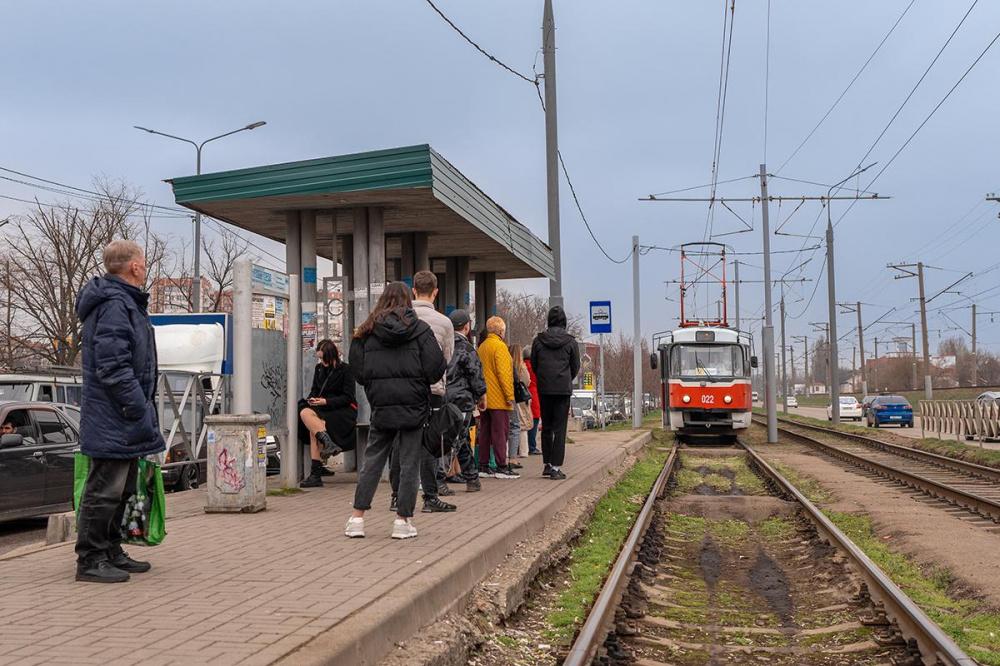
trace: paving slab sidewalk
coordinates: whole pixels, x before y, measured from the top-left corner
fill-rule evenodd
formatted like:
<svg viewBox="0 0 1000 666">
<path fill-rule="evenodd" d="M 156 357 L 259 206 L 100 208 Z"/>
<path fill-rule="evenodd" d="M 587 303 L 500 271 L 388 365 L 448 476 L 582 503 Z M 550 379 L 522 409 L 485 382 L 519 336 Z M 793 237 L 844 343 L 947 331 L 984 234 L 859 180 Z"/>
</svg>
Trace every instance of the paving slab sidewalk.
<svg viewBox="0 0 1000 666">
<path fill-rule="evenodd" d="M 76 664 L 163 663 L 271 664 L 281 660 L 292 663 L 370 664 L 463 598 L 516 544 L 541 529 L 546 520 L 647 440 L 649 432 L 574 433 L 567 454 L 567 481 L 555 482 L 540 477 L 541 457 L 530 457 L 519 480 L 483 479 L 483 492 L 468 494 L 455 485 L 458 513 L 415 515 L 419 538 L 400 542 L 389 539 L 393 515 L 388 510 L 389 486 L 382 483 L 366 521 L 367 539 L 348 540 L 342 532 L 353 499 L 353 475 L 340 475 L 324 488 L 284 497 L 268 497 L 268 511 L 253 515 L 201 514 L 201 491 L 167 497 L 171 507 L 167 541 L 153 549 L 132 548 L 134 556 L 151 560 L 154 570 L 120 586 L 75 583 L 71 543 L 0 561 L 0 664 L 72 663 Z"/>
</svg>

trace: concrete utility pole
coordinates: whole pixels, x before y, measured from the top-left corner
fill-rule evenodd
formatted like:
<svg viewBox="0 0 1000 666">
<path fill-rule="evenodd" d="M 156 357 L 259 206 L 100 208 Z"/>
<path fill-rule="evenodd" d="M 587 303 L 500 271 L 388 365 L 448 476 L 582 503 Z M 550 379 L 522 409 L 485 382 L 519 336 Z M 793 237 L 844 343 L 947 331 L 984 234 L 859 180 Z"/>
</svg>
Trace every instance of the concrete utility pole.
<svg viewBox="0 0 1000 666">
<path fill-rule="evenodd" d="M 632 421 L 633 429 L 638 429 L 642 423 L 642 370 L 641 347 L 642 338 L 640 312 L 640 282 L 639 259 L 639 236 L 632 236 L 633 287 L 633 324 L 634 328 L 633 341 L 634 346 L 633 363 L 634 376 L 633 389 Z"/>
<path fill-rule="evenodd" d="M 735 288 L 734 303 L 735 315 L 734 319 L 735 323 L 735 329 L 740 330 L 740 286 L 739 267 L 740 263 L 738 259 L 734 259 L 734 284 Z"/>
<path fill-rule="evenodd" d="M 878 370 L 879 364 L 878 347 L 879 341 L 877 337 L 874 337 L 874 349 L 875 371 L 875 386 L 876 394 L 879 390 L 878 383 Z"/>
<path fill-rule="evenodd" d="M 918 274 L 919 296 L 922 332 L 924 375 L 925 395 L 925 399 L 929 401 L 933 399 L 933 395 L 932 380 L 930 372 L 929 347 L 924 280 L 923 265 L 922 261 L 917 263 Z"/>
<path fill-rule="evenodd" d="M 858 331 L 858 346 L 860 359 L 862 386 L 862 391 L 863 397 L 868 395 L 868 384 L 864 350 L 864 330 L 862 320 L 862 305 L 858 301 L 855 306 L 856 307 Z"/>
<path fill-rule="evenodd" d="M 971 345 L 973 366 L 972 373 L 972 386 L 975 387 L 978 385 L 978 377 L 977 344 L 977 337 L 976 333 L 977 329 L 977 319 L 976 310 L 977 306 L 974 302 L 971 306 L 972 317 L 971 338 Z"/>
<path fill-rule="evenodd" d="M 785 333 L 786 327 L 786 315 L 784 289 L 782 284 L 780 306 L 781 328 L 781 378 L 782 394 L 783 398 L 782 403 L 782 412 L 787 415 L 788 411 L 788 388 L 787 377 L 786 354 L 786 337 Z"/>
<path fill-rule="evenodd" d="M 925 400 L 932 400 L 933 395 L 932 382 L 930 371 L 929 339 L 928 332 L 926 307 L 928 300 L 925 295 L 924 274 L 924 265 L 922 261 L 915 264 L 888 264 L 888 268 L 893 269 L 900 272 L 893 279 L 903 279 L 916 277 L 918 281 L 918 287 L 922 333 L 924 376 L 924 384 Z M 916 267 L 916 272 L 910 270 Z M 961 281 L 964 277 L 951 286 Z"/>
<path fill-rule="evenodd" d="M 557 127 L 557 99 L 556 90 L 555 27 L 552 0 L 545 0 L 543 14 L 543 52 L 546 148 L 547 204 L 548 230 L 548 242 L 553 254 L 554 276 L 550 281 L 550 291 L 549 306 L 563 306 L 562 288 L 559 194 L 559 165 Z"/>
<path fill-rule="evenodd" d="M 763 355 L 765 366 L 765 403 L 767 414 L 767 443 L 777 443 L 778 439 L 777 428 L 776 387 L 774 361 L 774 344 L 772 290 L 770 252 L 770 239 L 766 165 L 761 163 L 759 169 L 761 193 L 761 205 L 763 244 L 764 278 L 765 302 L 765 325 L 763 329 Z"/>
</svg>

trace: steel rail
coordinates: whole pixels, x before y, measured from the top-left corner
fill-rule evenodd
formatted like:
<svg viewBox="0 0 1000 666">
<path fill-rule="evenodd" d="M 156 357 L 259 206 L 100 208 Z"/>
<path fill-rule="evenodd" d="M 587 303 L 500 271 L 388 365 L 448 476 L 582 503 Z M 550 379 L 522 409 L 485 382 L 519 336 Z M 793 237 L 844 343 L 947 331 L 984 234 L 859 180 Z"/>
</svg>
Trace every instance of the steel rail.
<svg viewBox="0 0 1000 666">
<path fill-rule="evenodd" d="M 562 666 L 584 666 L 591 663 L 607 636 L 624 592 L 631 578 L 640 545 L 645 535 L 653 515 L 655 504 L 663 495 L 667 482 L 675 467 L 677 458 L 676 445 L 671 451 L 642 508 L 585 622 L 570 649 Z"/>
<path fill-rule="evenodd" d="M 845 432 L 814 424 L 809 424 L 789 419 L 779 417 L 779 421 L 795 426 L 815 431 L 827 433 L 854 440 L 872 448 L 947 468 L 965 474 L 1000 483 L 1000 469 L 993 468 L 946 456 L 883 441 L 876 438 L 856 433 Z"/>
<path fill-rule="evenodd" d="M 835 457 L 884 477 L 891 479 L 929 495 L 942 499 L 992 520 L 1000 522 L 1000 503 L 977 494 L 959 489 L 918 474 L 885 464 L 851 452 L 801 433 L 784 428 L 779 428 L 782 432 L 801 439 Z M 841 435 L 838 431 L 829 431 Z"/>
<path fill-rule="evenodd" d="M 842 552 L 853 562 L 855 568 L 865 582 L 870 594 L 881 603 L 888 616 L 895 620 L 904 637 L 915 639 L 922 656 L 927 663 L 934 664 L 939 663 L 948 666 L 976 666 L 976 662 L 971 658 L 946 634 L 856 545 L 808 499 L 749 446 L 741 442 L 757 469 L 770 478 L 783 493 L 793 498 L 803 508 L 822 538 Z"/>
</svg>

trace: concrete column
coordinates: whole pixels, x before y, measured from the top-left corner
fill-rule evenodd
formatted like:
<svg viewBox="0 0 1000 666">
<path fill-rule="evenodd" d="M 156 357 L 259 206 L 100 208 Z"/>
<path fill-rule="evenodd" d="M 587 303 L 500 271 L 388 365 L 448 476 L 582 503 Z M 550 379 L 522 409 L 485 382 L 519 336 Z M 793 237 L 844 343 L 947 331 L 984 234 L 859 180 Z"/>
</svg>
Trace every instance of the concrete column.
<svg viewBox="0 0 1000 666">
<path fill-rule="evenodd" d="M 458 257 L 456 261 L 457 302 L 457 307 L 468 311 L 471 302 L 469 290 L 470 275 L 469 270 L 469 257 Z"/>
<path fill-rule="evenodd" d="M 496 272 L 487 272 L 484 279 L 485 297 L 485 301 L 486 307 L 485 311 L 487 318 L 497 314 L 496 301 Z"/>
<path fill-rule="evenodd" d="M 438 286 L 444 294 L 443 313 L 448 314 L 459 307 L 458 290 L 459 292 L 457 262 L 457 258 L 453 257 L 448 257 L 445 262 L 444 284 Z"/>
<path fill-rule="evenodd" d="M 289 276 L 289 288 L 286 387 L 286 422 L 281 444 L 281 474 L 283 484 L 287 487 L 297 487 L 299 479 L 300 448 L 296 438 L 298 418 L 296 411 L 298 398 L 301 394 L 302 361 L 301 346 L 301 247 L 301 216 L 299 211 L 286 211 L 286 271 Z"/>
<path fill-rule="evenodd" d="M 485 283 L 485 274 L 481 272 L 477 272 L 474 277 L 475 285 L 475 294 L 474 303 L 475 307 L 474 320 L 474 329 L 477 334 L 484 328 L 487 317 Z"/>
<path fill-rule="evenodd" d="M 369 306 L 369 254 L 368 231 L 368 214 L 367 209 L 355 209 L 353 223 L 353 279 L 352 284 L 355 296 L 355 305 L 354 309 L 356 325 L 360 325 L 367 317 L 370 311 Z"/>
<path fill-rule="evenodd" d="M 414 258 L 414 272 L 431 269 L 430 260 L 428 250 L 428 237 L 426 233 L 415 233 L 413 236 Z"/>
<path fill-rule="evenodd" d="M 382 208 L 368 208 L 368 241 L 369 281 L 371 285 L 369 289 L 371 307 L 375 305 L 383 290 L 386 282 L 386 258 L 383 213 Z"/>
<path fill-rule="evenodd" d="M 415 271 L 414 234 L 408 233 L 401 236 L 401 263 L 400 280 L 405 281 L 408 279 L 412 282 L 412 277 Z"/>
<path fill-rule="evenodd" d="M 302 319 L 302 355 L 303 359 L 301 376 L 303 394 L 307 393 L 312 383 L 315 364 L 314 356 L 316 342 L 318 342 L 317 295 L 316 211 L 301 211 L 300 216 L 301 223 L 300 252 Z"/>
<path fill-rule="evenodd" d="M 446 273 L 435 272 L 435 277 L 437 278 L 438 288 L 438 294 L 434 304 L 435 309 L 443 313 L 446 306 L 446 298 L 445 294 L 446 290 Z"/>
</svg>

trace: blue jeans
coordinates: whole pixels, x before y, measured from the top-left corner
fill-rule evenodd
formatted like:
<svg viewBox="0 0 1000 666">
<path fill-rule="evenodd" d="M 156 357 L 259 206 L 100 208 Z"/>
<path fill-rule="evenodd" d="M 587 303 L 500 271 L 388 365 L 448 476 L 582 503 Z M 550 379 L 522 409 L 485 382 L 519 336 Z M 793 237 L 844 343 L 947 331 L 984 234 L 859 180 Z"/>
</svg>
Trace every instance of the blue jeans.
<svg viewBox="0 0 1000 666">
<path fill-rule="evenodd" d="M 519 412 L 515 405 L 515 409 L 510 412 L 510 425 L 508 439 L 508 453 L 507 460 L 509 462 L 517 457 L 519 445 L 520 427 Z"/>
<path fill-rule="evenodd" d="M 540 419 L 534 417 L 532 427 L 528 432 L 528 443 L 529 453 L 538 452 L 537 443 L 537 436 Z"/>
</svg>

